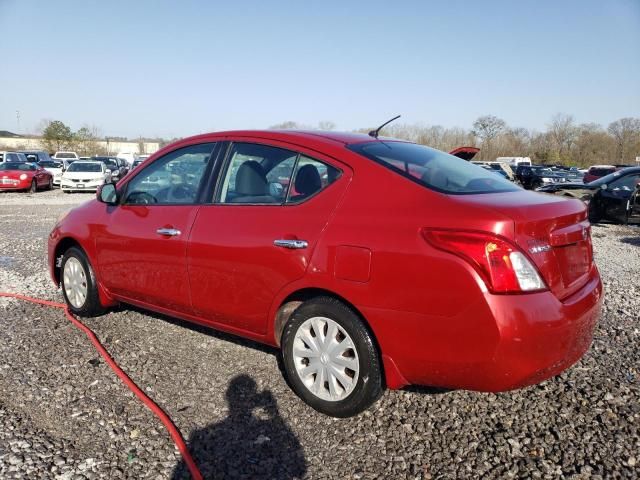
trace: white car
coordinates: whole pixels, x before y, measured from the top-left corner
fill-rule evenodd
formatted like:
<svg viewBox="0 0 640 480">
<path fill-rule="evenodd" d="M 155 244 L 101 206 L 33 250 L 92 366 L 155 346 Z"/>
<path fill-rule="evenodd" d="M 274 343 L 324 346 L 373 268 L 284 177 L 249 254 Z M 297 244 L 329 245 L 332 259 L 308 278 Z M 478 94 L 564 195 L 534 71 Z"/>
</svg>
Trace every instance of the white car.
<svg viewBox="0 0 640 480">
<path fill-rule="evenodd" d="M 65 159 L 78 160 L 79 158 L 78 154 L 76 152 L 70 151 L 57 151 L 52 158 L 56 160 L 61 160 Z"/>
<path fill-rule="evenodd" d="M 98 188 L 105 183 L 111 182 L 111 172 L 103 162 L 91 161 L 75 161 L 63 172 L 61 179 L 61 188 L 63 192 L 68 193 L 75 191 L 97 191 Z"/>
<path fill-rule="evenodd" d="M 53 175 L 53 185 L 60 186 L 63 169 L 63 162 L 58 162 L 51 160 L 44 160 L 46 161 L 41 161 L 37 163 L 40 166 Z"/>
</svg>

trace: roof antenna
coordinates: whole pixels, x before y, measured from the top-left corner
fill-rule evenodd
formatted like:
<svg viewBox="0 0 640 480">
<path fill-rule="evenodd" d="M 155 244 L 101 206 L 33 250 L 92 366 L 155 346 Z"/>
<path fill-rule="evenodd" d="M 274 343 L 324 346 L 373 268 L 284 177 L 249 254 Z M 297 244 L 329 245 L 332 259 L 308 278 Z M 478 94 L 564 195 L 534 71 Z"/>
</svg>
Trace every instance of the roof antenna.
<svg viewBox="0 0 640 480">
<path fill-rule="evenodd" d="M 383 127 L 401 117 L 401 115 L 397 115 L 397 116 L 389 120 L 381 125 L 376 129 L 375 130 L 371 130 L 368 134 L 370 136 L 377 139 L 379 134 L 379 133 Z"/>
</svg>

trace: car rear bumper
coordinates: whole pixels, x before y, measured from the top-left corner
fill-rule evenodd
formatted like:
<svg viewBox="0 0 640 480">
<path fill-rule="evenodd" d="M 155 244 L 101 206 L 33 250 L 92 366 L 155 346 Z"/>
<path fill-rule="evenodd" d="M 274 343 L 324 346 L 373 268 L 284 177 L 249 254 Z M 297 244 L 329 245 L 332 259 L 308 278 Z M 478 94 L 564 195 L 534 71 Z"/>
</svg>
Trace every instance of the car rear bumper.
<svg viewBox="0 0 640 480">
<path fill-rule="evenodd" d="M 363 309 L 363 313 L 371 322 L 382 349 L 383 359 L 388 358 L 395 371 L 389 386 L 395 388 L 408 384 L 426 385 L 446 388 L 496 392 L 510 390 L 538 383 L 559 374 L 579 360 L 589 348 L 596 323 L 600 315 L 603 299 L 603 287 L 595 266 L 589 280 L 580 290 L 561 302 L 550 292 L 519 295 L 493 295 L 486 292 L 484 305 L 472 305 L 463 318 L 436 319 L 424 315 Z M 401 340 L 390 341 L 385 339 L 394 335 Z"/>
</svg>

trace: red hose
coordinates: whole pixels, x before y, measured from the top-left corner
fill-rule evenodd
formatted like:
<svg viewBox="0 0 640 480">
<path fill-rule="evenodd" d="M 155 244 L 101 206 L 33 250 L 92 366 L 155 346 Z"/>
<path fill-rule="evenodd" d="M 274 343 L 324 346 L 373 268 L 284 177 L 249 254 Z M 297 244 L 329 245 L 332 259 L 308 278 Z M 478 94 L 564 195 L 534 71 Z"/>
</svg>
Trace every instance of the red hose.
<svg viewBox="0 0 640 480">
<path fill-rule="evenodd" d="M 84 332 L 106 362 L 116 374 L 135 395 L 157 416 L 164 425 L 181 454 L 194 480 L 202 480 L 203 478 L 189 451 L 181 434 L 170 418 L 147 394 L 142 391 L 126 373 L 119 366 L 100 342 L 94 332 L 72 315 L 65 304 L 44 300 L 37 299 L 19 294 L 0 292 L 0 297 L 14 298 L 25 301 L 46 306 L 63 309 L 67 317 L 73 324 Z"/>
</svg>

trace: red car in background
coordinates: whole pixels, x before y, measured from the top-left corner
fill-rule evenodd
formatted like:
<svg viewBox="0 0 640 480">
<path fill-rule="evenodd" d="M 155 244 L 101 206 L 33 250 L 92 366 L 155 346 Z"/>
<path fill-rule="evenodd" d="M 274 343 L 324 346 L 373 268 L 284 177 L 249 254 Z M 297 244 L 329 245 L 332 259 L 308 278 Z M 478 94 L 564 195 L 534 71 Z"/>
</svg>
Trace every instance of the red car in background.
<svg viewBox="0 0 640 480">
<path fill-rule="evenodd" d="M 96 199 L 73 209 L 53 227 L 48 246 L 50 273 L 73 313 L 91 317 L 120 302 L 160 312 L 281 348 L 286 376 L 292 389 L 312 407 L 330 416 L 345 417 L 361 412 L 379 398 L 385 387 L 395 389 L 411 384 L 495 392 L 524 387 L 558 374 L 578 360 L 588 349 L 603 300 L 602 284 L 594 262 L 586 208 L 582 202 L 523 190 L 504 178 L 452 155 L 420 145 L 361 134 L 282 131 L 241 131 L 207 134 L 185 139 L 164 148 L 118 183 L 101 186 Z"/>
<path fill-rule="evenodd" d="M 590 167 L 583 177 L 583 183 L 587 184 L 602 177 L 610 174 L 615 172 L 618 168 L 612 165 L 596 165 Z"/>
<path fill-rule="evenodd" d="M 0 165 L 0 190 L 22 190 L 34 193 L 39 189 L 45 188 L 49 190 L 53 188 L 53 175 L 43 168 L 36 164 L 25 162 L 2 162 Z"/>
</svg>

